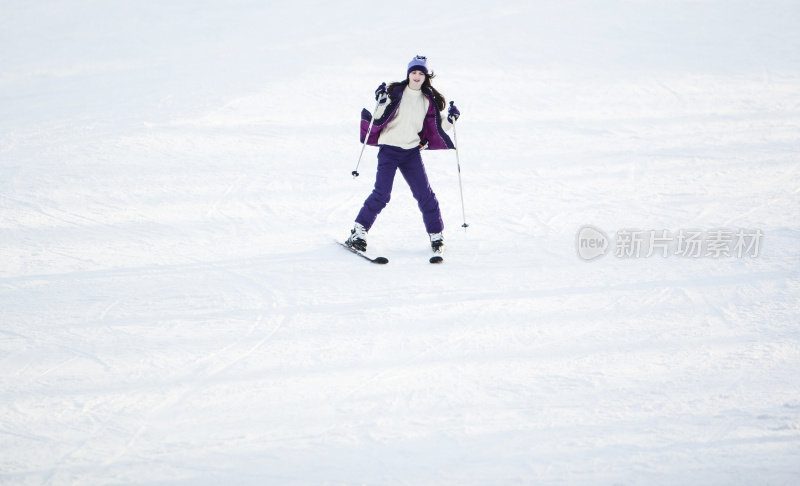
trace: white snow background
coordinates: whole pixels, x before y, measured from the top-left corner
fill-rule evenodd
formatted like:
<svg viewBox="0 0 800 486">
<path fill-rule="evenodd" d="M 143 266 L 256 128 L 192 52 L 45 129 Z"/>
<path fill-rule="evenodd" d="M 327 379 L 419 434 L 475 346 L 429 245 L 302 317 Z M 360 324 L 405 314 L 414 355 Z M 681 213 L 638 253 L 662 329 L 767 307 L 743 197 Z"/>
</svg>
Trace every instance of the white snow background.
<svg viewBox="0 0 800 486">
<path fill-rule="evenodd" d="M 0 483 L 12 485 L 501 485 L 514 484 L 641 485 L 798 484 L 800 470 L 800 4 L 793 0 L 415 2 L 127 1 L 3 1 L 0 13 Z M 468 230 L 463 230 L 455 151 L 432 151 L 422 154 L 443 211 L 447 251 L 444 265 L 428 265 L 428 242 L 418 210 L 402 178 L 397 177 L 393 199 L 370 232 L 369 243 L 391 262 L 373 266 L 333 244 L 345 237 L 372 184 L 377 150 L 368 146 L 356 181 L 359 111 L 374 108 L 372 92 L 379 83 L 403 79 L 410 57 L 426 54 L 437 76 L 434 83 L 462 112 L 457 131 Z M 587 263 L 576 252 L 576 233 L 588 224 L 614 237 L 618 230 L 759 230 L 764 234 L 756 257 L 607 256 Z"/>
</svg>

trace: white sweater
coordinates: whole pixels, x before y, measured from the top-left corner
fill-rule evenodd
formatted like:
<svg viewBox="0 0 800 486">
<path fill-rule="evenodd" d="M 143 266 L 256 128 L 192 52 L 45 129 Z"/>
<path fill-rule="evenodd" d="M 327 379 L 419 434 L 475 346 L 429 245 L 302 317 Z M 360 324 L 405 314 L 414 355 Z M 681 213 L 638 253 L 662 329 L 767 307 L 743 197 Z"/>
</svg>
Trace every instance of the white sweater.
<svg viewBox="0 0 800 486">
<path fill-rule="evenodd" d="M 407 86 L 404 90 L 400 104 L 394 117 L 381 131 L 378 141 L 378 145 L 389 145 L 409 149 L 419 146 L 420 142 L 419 131 L 421 133 L 430 102 L 421 90 L 414 90 Z M 389 102 L 380 105 L 374 117 L 381 118 Z"/>
</svg>

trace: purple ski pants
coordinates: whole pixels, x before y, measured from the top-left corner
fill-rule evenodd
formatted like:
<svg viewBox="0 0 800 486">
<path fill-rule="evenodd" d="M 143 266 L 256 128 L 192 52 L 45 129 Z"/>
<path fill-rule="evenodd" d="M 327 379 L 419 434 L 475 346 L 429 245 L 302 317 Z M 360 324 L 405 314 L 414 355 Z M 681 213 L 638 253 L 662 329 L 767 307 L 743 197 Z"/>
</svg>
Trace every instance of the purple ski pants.
<svg viewBox="0 0 800 486">
<path fill-rule="evenodd" d="M 390 200 L 395 174 L 398 168 L 408 184 L 422 214 L 427 233 L 439 233 L 444 229 L 438 201 L 429 184 L 428 178 L 421 157 L 419 148 L 403 149 L 394 146 L 382 145 L 379 150 L 376 180 L 372 193 L 368 196 L 355 221 L 363 225 L 366 230 L 370 229 L 378 215 Z"/>
</svg>

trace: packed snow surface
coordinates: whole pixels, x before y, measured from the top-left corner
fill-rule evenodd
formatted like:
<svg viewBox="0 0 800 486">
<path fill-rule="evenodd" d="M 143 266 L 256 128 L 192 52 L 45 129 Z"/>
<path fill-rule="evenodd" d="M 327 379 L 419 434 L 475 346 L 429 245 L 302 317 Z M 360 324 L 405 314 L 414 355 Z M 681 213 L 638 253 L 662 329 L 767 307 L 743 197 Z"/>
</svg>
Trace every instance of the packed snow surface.
<svg viewBox="0 0 800 486">
<path fill-rule="evenodd" d="M 800 473 L 800 6 L 795 0 L 363 2 L 30 1 L 0 4 L 0 483 L 11 485 L 499 485 L 512 484 L 633 485 L 797 484 Z M 359 111 L 372 108 L 377 84 L 404 79 L 406 63 L 417 53 L 428 56 L 437 88 L 463 113 L 456 125 L 464 200 L 463 215 L 455 150 L 422 154 L 443 211 L 447 248 L 444 265 L 430 265 L 428 240 L 415 202 L 398 176 L 392 200 L 369 234 L 370 251 L 390 258 L 389 265 L 371 265 L 339 247 L 372 185 L 377 149 L 367 146 L 356 180 L 349 175 L 357 163 Z"/>
</svg>

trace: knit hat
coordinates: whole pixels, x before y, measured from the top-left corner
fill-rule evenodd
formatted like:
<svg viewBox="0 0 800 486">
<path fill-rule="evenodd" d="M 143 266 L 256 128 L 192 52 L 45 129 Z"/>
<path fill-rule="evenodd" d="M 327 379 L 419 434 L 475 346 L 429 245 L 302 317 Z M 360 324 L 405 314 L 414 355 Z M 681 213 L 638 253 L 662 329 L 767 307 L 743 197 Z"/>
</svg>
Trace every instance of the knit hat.
<svg viewBox="0 0 800 486">
<path fill-rule="evenodd" d="M 427 66 L 427 58 L 424 56 L 416 55 L 408 64 L 407 76 L 411 72 L 415 70 L 421 71 L 427 75 L 429 72 Z"/>
</svg>

